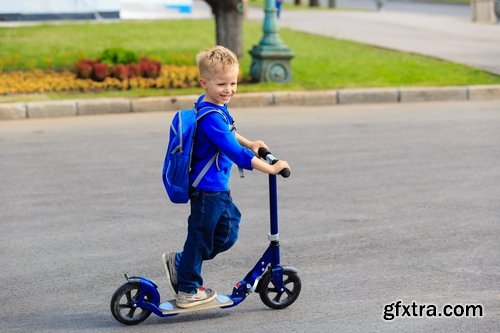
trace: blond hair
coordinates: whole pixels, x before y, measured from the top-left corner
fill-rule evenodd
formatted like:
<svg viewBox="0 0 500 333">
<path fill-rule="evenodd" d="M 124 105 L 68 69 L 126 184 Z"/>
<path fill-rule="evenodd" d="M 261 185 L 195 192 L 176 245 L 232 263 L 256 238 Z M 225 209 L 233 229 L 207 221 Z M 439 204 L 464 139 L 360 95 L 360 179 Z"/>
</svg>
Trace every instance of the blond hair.
<svg viewBox="0 0 500 333">
<path fill-rule="evenodd" d="M 201 52 L 196 56 L 196 60 L 200 74 L 200 77 L 207 78 L 216 74 L 222 71 L 227 71 L 232 70 L 235 68 L 239 69 L 239 64 L 238 59 L 234 53 L 230 50 L 222 46 L 216 46 L 212 48 Z"/>
</svg>

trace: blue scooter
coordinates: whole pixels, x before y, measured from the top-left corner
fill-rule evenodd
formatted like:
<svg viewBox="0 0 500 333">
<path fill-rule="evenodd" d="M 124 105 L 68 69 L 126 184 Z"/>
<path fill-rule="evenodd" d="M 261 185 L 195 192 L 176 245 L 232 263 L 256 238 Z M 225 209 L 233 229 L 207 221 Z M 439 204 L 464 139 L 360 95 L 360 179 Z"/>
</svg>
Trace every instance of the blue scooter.
<svg viewBox="0 0 500 333">
<path fill-rule="evenodd" d="M 209 303 L 185 309 L 178 308 L 175 304 L 175 299 L 162 302 L 156 284 L 148 278 L 141 276 L 129 276 L 125 274 L 127 282 L 118 288 L 111 298 L 111 311 L 115 319 L 121 323 L 128 325 L 138 324 L 146 319 L 153 313 L 161 317 L 173 316 L 181 313 L 197 311 L 215 308 L 228 308 L 233 307 L 243 302 L 250 293 L 257 292 L 264 304 L 273 309 L 283 309 L 295 302 L 301 292 L 301 282 L 296 268 L 289 266 L 281 265 L 278 225 L 277 190 L 277 180 L 275 175 L 269 175 L 270 221 L 270 233 L 268 237 L 270 244 L 267 249 L 252 270 L 238 283 L 234 287 L 231 295 L 219 295 Z M 259 151 L 259 156 L 272 165 L 278 161 L 270 152 L 262 147 Z M 284 169 L 279 173 L 285 178 L 289 177 L 290 169 Z"/>
</svg>

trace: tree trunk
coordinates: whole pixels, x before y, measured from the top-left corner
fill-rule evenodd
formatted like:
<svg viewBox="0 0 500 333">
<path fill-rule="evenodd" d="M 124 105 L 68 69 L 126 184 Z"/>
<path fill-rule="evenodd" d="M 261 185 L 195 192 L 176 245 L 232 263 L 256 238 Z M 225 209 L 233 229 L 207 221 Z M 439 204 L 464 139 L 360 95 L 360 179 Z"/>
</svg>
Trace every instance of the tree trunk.
<svg viewBox="0 0 500 333">
<path fill-rule="evenodd" d="M 310 0 L 309 4 L 311 8 L 312 7 L 319 7 L 320 5 L 320 1 L 318 0 Z"/>
<path fill-rule="evenodd" d="M 224 46 L 233 51 L 240 59 L 243 55 L 243 30 L 244 8 L 244 4 L 242 0 L 204 0 L 211 6 L 216 22 L 216 44 Z"/>
</svg>

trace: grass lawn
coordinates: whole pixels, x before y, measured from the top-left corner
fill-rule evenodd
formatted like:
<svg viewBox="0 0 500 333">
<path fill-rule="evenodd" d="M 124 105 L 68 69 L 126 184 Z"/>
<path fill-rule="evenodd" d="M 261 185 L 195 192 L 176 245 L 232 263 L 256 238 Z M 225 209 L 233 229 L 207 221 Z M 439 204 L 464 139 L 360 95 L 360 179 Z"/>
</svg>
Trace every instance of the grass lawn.
<svg viewBox="0 0 500 333">
<path fill-rule="evenodd" d="M 11 28 L 0 28 L 0 70 L 27 70 L 35 68 L 71 68 L 76 60 L 84 58 L 96 58 L 105 48 L 120 47 L 133 50 L 139 54 L 155 58 L 165 63 L 184 65 L 194 65 L 194 57 L 199 50 L 213 46 L 215 39 L 215 29 L 214 20 L 172 20 L 168 21 L 142 21 L 102 23 L 85 23 L 42 25 Z M 295 90 L 332 89 L 351 87 L 429 86 L 492 84 L 500 84 L 500 77 L 465 66 L 425 57 L 372 47 L 357 43 L 280 29 L 280 34 L 283 40 L 295 53 L 295 57 L 292 61 L 293 82 L 285 85 L 275 84 L 241 84 L 238 91 Z M 98 96 L 126 96 L 175 95 L 199 92 L 195 90 L 146 90 L 119 91 L 99 93 Z M 246 51 L 258 43 L 262 34 L 261 22 L 247 21 L 244 28 L 244 44 Z M 251 56 L 247 52 L 241 60 L 241 67 L 244 73 L 248 74 L 251 61 Z M 87 94 L 65 94 L 47 94 L 48 98 L 81 98 Z M 16 99 L 39 98 L 35 96 L 0 96 L 0 101 L 11 101 Z"/>
</svg>

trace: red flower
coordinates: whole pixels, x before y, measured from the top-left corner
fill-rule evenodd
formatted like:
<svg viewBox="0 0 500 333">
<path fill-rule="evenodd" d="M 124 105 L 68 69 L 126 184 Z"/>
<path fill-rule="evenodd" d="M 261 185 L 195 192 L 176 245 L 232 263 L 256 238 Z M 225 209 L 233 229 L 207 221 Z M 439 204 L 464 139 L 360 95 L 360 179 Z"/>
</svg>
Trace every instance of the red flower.
<svg viewBox="0 0 500 333">
<path fill-rule="evenodd" d="M 159 77 L 161 68 L 161 63 L 155 60 L 148 59 L 147 57 L 143 57 L 140 62 L 139 64 L 140 68 L 141 76 L 148 78 L 152 78 L 154 79 Z"/>
<path fill-rule="evenodd" d="M 141 72 L 139 64 L 131 63 L 132 64 L 128 64 L 128 76 L 131 78 L 139 77 L 141 74 Z"/>
<path fill-rule="evenodd" d="M 127 66 L 122 64 L 123 65 L 117 65 L 112 68 L 113 76 L 121 81 L 122 81 L 128 78 L 129 76 L 129 71 Z"/>
<path fill-rule="evenodd" d="M 90 60 L 82 60 L 75 64 L 75 67 L 77 78 L 84 79 L 90 79 L 92 75 L 93 69 L 93 62 Z"/>
<path fill-rule="evenodd" d="M 92 79 L 96 81 L 101 82 L 105 80 L 109 75 L 109 67 L 108 65 L 103 63 L 95 62 L 93 65 L 93 74 Z"/>
</svg>

